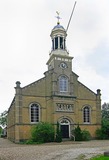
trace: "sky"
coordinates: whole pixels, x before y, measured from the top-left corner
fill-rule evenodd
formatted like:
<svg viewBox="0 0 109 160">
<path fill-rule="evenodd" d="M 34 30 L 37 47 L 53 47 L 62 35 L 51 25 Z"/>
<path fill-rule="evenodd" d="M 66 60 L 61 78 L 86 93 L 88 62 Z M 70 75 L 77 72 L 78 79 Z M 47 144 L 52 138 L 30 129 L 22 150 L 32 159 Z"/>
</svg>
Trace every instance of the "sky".
<svg viewBox="0 0 109 160">
<path fill-rule="evenodd" d="M 9 108 L 15 93 L 16 80 L 21 82 L 21 87 L 23 87 L 43 77 L 44 77 L 44 72 L 47 71 L 47 67 L 46 63 L 49 58 L 49 54 L 51 50 L 51 42 L 50 33 L 53 28 L 57 23 L 56 15 L 56 11 L 60 12 L 60 23 L 66 30 L 75 0 L 0 0 L 0 113 L 1 113 Z M 67 49 L 69 52 L 70 56 L 74 57 L 72 63 L 73 65 L 72 70 L 79 76 L 78 80 L 89 88 L 96 93 L 96 89 L 101 89 L 102 99 L 102 104 L 105 102 L 109 102 L 109 41 L 109 0 L 77 0 L 77 1 L 73 16 L 68 29 L 66 42 L 67 44 Z"/>
</svg>

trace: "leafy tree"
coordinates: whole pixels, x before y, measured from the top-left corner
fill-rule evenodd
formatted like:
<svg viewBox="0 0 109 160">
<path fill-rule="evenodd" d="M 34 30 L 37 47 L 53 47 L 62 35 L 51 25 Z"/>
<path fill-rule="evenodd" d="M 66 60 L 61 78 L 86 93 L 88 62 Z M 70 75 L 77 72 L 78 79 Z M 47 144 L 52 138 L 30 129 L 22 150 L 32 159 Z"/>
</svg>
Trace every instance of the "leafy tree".
<svg viewBox="0 0 109 160">
<path fill-rule="evenodd" d="M 54 141 L 54 130 L 53 126 L 49 123 L 45 122 L 41 122 L 37 124 L 37 125 L 33 127 L 32 132 L 32 140 L 33 142 L 42 143 L 50 142 Z"/>
<path fill-rule="evenodd" d="M 96 135 L 98 139 L 109 139 L 109 103 L 104 103 L 102 106 L 102 113 L 101 111 L 102 115 L 101 126 L 101 128 L 96 130 Z"/>
<path fill-rule="evenodd" d="M 105 136 L 104 137 L 105 139 L 109 139 L 109 123 L 108 119 L 104 118 L 102 120 L 102 128 L 101 126 L 102 132 Z"/>
<path fill-rule="evenodd" d="M 102 106 L 102 118 L 105 119 L 109 120 L 109 103 L 104 103 Z"/>
<path fill-rule="evenodd" d="M 0 114 L 0 125 L 4 127 L 8 126 L 7 125 L 7 116 L 8 112 L 6 111 L 4 111 L 4 112 Z"/>
<path fill-rule="evenodd" d="M 2 132 L 2 128 L 0 126 L 0 136 Z"/>
<path fill-rule="evenodd" d="M 105 139 L 109 139 L 109 103 L 104 103 L 102 106 L 102 119 L 101 128 L 102 132 L 103 136 L 102 134 L 104 140 Z"/>
<path fill-rule="evenodd" d="M 58 142 L 62 142 L 62 134 L 60 129 L 59 128 L 59 122 L 57 122 L 56 137 L 55 141 Z"/>
</svg>

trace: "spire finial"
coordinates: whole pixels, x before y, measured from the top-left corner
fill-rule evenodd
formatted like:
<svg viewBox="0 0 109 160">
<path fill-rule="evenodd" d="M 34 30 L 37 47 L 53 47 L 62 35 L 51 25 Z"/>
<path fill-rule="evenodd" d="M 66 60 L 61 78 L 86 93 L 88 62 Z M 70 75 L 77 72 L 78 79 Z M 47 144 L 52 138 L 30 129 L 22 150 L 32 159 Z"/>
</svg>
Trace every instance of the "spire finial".
<svg viewBox="0 0 109 160">
<path fill-rule="evenodd" d="M 57 20 L 57 24 L 60 24 L 59 20 L 61 19 L 59 15 L 61 14 L 57 11 L 56 10 L 57 16 L 56 17 L 58 21 Z"/>
</svg>

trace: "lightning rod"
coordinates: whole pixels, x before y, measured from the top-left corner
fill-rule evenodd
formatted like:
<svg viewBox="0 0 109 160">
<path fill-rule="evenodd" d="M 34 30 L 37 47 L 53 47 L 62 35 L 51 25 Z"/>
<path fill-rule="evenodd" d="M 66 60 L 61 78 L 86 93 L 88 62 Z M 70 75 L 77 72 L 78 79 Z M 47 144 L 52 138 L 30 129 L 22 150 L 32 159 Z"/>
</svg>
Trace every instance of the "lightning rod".
<svg viewBox="0 0 109 160">
<path fill-rule="evenodd" d="M 68 31 L 69 25 L 71 21 L 73 13 L 74 13 L 74 10 L 76 5 L 76 1 L 75 1 L 71 14 L 67 27 L 66 32 Z"/>
</svg>

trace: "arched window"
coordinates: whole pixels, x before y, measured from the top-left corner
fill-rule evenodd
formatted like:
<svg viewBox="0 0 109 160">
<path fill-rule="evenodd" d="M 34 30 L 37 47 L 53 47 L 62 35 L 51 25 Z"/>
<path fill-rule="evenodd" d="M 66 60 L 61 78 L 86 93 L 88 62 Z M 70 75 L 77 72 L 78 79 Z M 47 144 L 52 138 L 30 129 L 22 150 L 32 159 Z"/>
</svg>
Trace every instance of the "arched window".
<svg viewBox="0 0 109 160">
<path fill-rule="evenodd" d="M 84 123 L 90 123 L 90 108 L 91 107 L 88 106 L 84 107 L 83 112 L 83 119 Z"/>
<path fill-rule="evenodd" d="M 31 123 L 35 123 L 39 122 L 40 116 L 40 108 L 38 104 L 33 104 L 35 103 L 31 104 L 30 109 Z"/>
<path fill-rule="evenodd" d="M 61 76 L 59 79 L 59 91 L 62 92 L 67 92 L 68 90 L 68 78 L 65 76 Z"/>
</svg>

